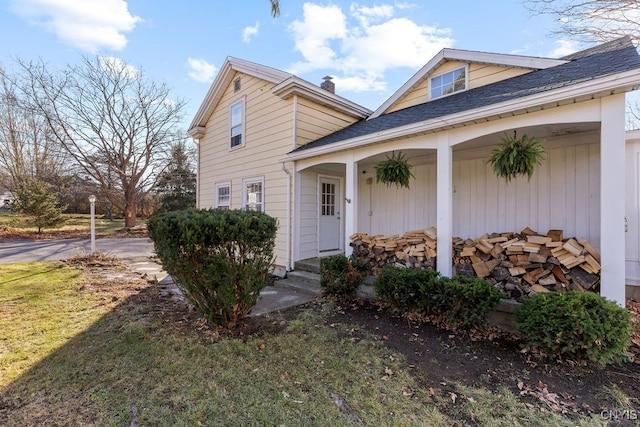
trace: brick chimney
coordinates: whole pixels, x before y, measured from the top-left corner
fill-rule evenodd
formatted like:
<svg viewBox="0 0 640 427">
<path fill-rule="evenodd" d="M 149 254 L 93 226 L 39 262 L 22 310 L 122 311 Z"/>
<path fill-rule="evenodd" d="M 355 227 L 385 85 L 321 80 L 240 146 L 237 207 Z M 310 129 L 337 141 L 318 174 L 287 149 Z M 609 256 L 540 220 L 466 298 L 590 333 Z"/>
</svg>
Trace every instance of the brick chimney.
<svg viewBox="0 0 640 427">
<path fill-rule="evenodd" d="M 329 76 L 324 76 L 323 81 L 320 86 L 323 89 L 331 93 L 335 94 L 335 84 L 331 81 L 333 77 Z"/>
</svg>

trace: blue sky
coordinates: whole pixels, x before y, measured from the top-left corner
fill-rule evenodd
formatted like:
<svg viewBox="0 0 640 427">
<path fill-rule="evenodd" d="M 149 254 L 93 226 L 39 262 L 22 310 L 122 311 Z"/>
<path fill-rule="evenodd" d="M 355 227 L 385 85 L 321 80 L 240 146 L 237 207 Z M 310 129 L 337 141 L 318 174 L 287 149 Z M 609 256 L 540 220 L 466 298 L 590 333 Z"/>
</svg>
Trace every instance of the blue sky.
<svg viewBox="0 0 640 427">
<path fill-rule="evenodd" d="M 550 57 L 562 56 L 585 47 L 548 35 L 554 24 L 549 17 L 532 16 L 519 1 L 494 1 L 474 2 L 458 0 L 436 1 L 307 1 L 281 0 L 281 17 L 272 19 L 268 0 L 213 1 L 209 0 L 7 0 L 0 2 L 0 61 L 5 68 L 12 69 L 16 57 L 26 60 L 41 58 L 53 67 L 78 62 L 81 55 L 100 55 L 118 58 L 143 72 L 153 80 L 167 83 L 175 97 L 187 100 L 184 125 L 186 129 L 226 56 L 238 57 L 291 72 L 317 85 L 325 75 L 333 75 L 337 93 L 370 109 L 375 109 L 436 53 L 446 47 L 491 52 Z"/>
</svg>

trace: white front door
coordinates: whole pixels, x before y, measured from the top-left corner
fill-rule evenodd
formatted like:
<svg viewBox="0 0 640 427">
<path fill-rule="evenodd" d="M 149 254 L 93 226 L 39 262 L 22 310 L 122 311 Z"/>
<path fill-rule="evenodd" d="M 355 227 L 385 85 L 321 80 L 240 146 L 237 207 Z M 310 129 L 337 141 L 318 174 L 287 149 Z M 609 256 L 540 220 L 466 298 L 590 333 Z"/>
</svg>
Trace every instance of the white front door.
<svg viewBox="0 0 640 427">
<path fill-rule="evenodd" d="M 333 178 L 321 177 L 319 184 L 319 251 L 322 252 L 341 250 L 340 245 L 341 240 L 340 235 L 341 226 L 340 215 L 341 204 L 340 189 L 340 180 Z"/>
</svg>

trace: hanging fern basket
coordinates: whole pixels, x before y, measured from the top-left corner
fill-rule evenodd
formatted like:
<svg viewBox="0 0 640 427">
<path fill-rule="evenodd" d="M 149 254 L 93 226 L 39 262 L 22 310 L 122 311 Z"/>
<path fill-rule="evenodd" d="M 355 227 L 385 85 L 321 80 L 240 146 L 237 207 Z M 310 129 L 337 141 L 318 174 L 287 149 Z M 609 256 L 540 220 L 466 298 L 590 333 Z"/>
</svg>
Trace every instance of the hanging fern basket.
<svg viewBox="0 0 640 427">
<path fill-rule="evenodd" d="M 515 131 L 513 137 L 505 136 L 501 138 L 501 142 L 499 146 L 491 152 L 491 156 L 487 163 L 490 163 L 494 171 L 497 176 L 503 178 L 508 182 L 512 179 L 521 176 L 525 176 L 530 180 L 536 166 L 541 164 L 542 160 L 546 158 L 546 152 L 542 144 L 543 141 L 534 137 L 528 137 L 525 133 L 518 139 Z"/>
<path fill-rule="evenodd" d="M 395 151 L 390 158 L 388 155 L 386 160 L 377 163 L 374 167 L 376 175 L 376 182 L 380 183 L 381 182 L 389 186 L 393 184 L 399 187 L 404 187 L 409 188 L 409 179 L 415 177 L 411 172 L 412 167 L 401 153 L 400 152 L 396 158 Z"/>
</svg>

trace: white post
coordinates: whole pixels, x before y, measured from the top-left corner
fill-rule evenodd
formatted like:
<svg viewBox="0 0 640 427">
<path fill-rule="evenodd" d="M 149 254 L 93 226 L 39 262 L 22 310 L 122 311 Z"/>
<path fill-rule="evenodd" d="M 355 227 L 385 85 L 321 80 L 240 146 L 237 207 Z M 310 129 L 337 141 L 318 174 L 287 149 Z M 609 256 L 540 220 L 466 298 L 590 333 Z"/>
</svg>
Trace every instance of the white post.
<svg viewBox="0 0 640 427">
<path fill-rule="evenodd" d="M 437 156 L 437 193 L 436 197 L 437 203 L 437 270 L 442 276 L 449 277 L 453 277 L 452 264 L 452 160 L 452 147 L 449 146 L 448 134 L 446 133 L 438 137 Z"/>
<path fill-rule="evenodd" d="M 96 251 L 95 244 L 95 209 L 96 195 L 89 195 L 90 209 L 90 223 L 91 245 L 91 254 L 94 255 Z"/>
<path fill-rule="evenodd" d="M 357 231 L 357 198 L 358 178 L 357 173 L 358 169 L 358 165 L 352 158 L 346 161 L 345 200 L 345 209 L 344 216 L 345 224 L 344 249 L 346 257 L 352 254 L 353 249 L 350 245 L 350 236 Z"/>
<path fill-rule="evenodd" d="M 602 296 L 619 304 L 624 307 L 626 286 L 625 281 L 625 186 L 625 94 L 620 94 L 602 98 L 601 102 L 600 181 L 600 214 L 601 218 L 600 227 L 601 277 L 600 292 Z"/>
</svg>

